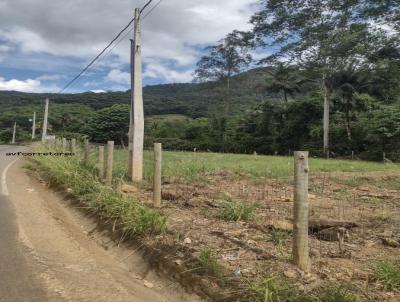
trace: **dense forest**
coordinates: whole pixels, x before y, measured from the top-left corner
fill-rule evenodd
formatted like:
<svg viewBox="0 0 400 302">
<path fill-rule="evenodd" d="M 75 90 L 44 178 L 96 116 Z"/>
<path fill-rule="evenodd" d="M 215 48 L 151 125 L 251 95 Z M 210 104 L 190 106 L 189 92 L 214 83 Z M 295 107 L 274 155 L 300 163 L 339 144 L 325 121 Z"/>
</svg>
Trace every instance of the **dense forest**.
<svg viewBox="0 0 400 302">
<path fill-rule="evenodd" d="M 361 1 L 321 0 L 315 1 L 263 0 L 250 21 L 254 27 L 252 32 L 233 31 L 215 45 L 207 47 L 197 66 L 194 83 L 149 86 L 144 88 L 144 96 L 146 121 L 145 140 L 147 146 L 158 140 L 168 149 L 238 152 L 288 155 L 290 150 L 305 149 L 322 156 L 324 151 L 334 157 L 346 157 L 353 151 L 362 159 L 381 160 L 383 151 L 390 160 L 400 160 L 400 46 L 399 41 L 400 19 L 400 3 L 396 1 L 377 0 Z M 39 128 L 42 117 L 44 98 L 50 97 L 50 133 L 67 136 L 88 136 L 92 141 L 101 142 L 111 139 L 126 145 L 129 114 L 130 91 L 122 92 L 67 94 L 61 95 L 30 94 L 15 92 L 0 92 L 0 141 L 10 142 L 12 123 L 17 120 L 19 140 L 30 139 L 30 119 L 35 110 L 38 114 Z M 267 55 L 260 60 L 251 59 L 254 53 Z M 329 127 L 323 127 L 324 114 L 330 118 Z M 270 55 L 272 47 L 277 50 Z"/>
</svg>

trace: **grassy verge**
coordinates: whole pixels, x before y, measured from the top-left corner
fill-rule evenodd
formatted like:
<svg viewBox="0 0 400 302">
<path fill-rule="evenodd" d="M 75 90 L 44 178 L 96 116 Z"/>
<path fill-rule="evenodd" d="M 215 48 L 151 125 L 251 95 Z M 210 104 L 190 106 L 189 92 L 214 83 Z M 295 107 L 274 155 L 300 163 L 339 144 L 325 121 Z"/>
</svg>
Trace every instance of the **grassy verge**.
<svg viewBox="0 0 400 302">
<path fill-rule="evenodd" d="M 148 234 L 158 234 L 166 230 L 166 218 L 159 211 L 146 207 L 133 198 L 105 186 L 98 180 L 93 164 L 88 166 L 83 165 L 79 158 L 65 157 L 42 157 L 36 159 L 37 167 L 52 185 L 62 187 L 88 207 L 99 213 L 103 218 L 119 228 L 128 235 L 124 238 Z M 187 180 L 196 180 L 204 178 L 210 173 L 221 171 L 228 171 L 234 174 L 244 174 L 253 177 L 270 177 L 288 176 L 292 171 L 292 162 L 291 158 L 262 156 L 240 155 L 231 155 L 204 153 L 164 152 L 164 176 L 168 178 L 181 177 Z M 268 301 L 322 301 L 326 302 L 333 301 L 354 302 L 359 301 L 357 296 L 346 290 L 327 292 L 319 292 L 314 295 L 307 295 L 289 280 L 279 277 L 269 277 L 247 283 L 242 278 L 239 284 L 230 283 L 226 285 L 240 292 L 240 298 L 244 296 L 249 299 L 241 301 Z M 357 162 L 353 168 L 353 162 L 339 161 L 312 160 L 313 169 L 317 171 L 365 171 L 399 169 L 398 165 L 387 165 L 372 163 Z M 218 253 L 204 247 L 197 258 L 197 273 L 223 280 L 231 280 L 233 276 L 224 276 L 224 270 L 218 263 Z M 220 208 L 219 217 L 229 221 L 249 220 L 254 219 L 254 206 L 249 206 L 242 202 L 229 200 L 224 206 Z M 117 183 L 126 174 L 127 152 L 122 150 L 117 150 L 115 154 L 116 165 L 114 171 Z M 271 239 L 277 246 L 292 236 L 288 233 L 277 231 L 271 234 Z M 145 152 L 145 173 L 147 181 L 151 179 L 152 161 L 152 152 Z M 327 299 L 334 293 L 334 300 Z M 92 164 L 96 155 L 92 153 Z"/>
<path fill-rule="evenodd" d="M 127 236 L 134 236 L 148 234 L 157 234 L 166 230 L 166 218 L 160 214 L 157 210 L 144 206 L 132 198 L 105 186 L 98 180 L 95 169 L 90 166 L 84 166 L 78 157 L 47 157 L 38 157 L 34 159 L 37 167 L 42 173 L 52 186 L 63 187 L 72 195 L 91 209 L 95 211 L 103 218 L 117 224 Z M 47 151 L 41 146 L 39 151 L 43 152 Z"/>
<path fill-rule="evenodd" d="M 391 263 L 387 261 L 380 261 L 372 264 L 372 268 L 375 275 L 378 281 L 387 289 L 393 289 L 400 290 L 400 261 L 396 261 L 395 263 Z"/>
<path fill-rule="evenodd" d="M 175 152 L 163 151 L 163 176 L 165 179 L 176 178 L 182 178 L 188 180 L 203 180 L 207 178 L 207 174 L 216 173 L 223 171 L 228 172 L 234 176 L 245 176 L 254 178 L 267 177 L 285 177 L 292 176 L 293 172 L 293 161 L 292 157 L 286 157 L 272 156 L 231 154 L 209 153 L 179 152 Z M 385 164 L 372 162 L 341 160 L 329 160 L 310 158 L 310 167 L 313 172 L 360 172 L 400 170 L 400 164 Z M 122 176 L 126 174 L 127 166 L 127 151 L 123 150 L 117 150 L 114 156 L 115 166 L 114 171 L 116 175 Z M 153 154 L 150 150 L 144 153 L 145 159 L 145 170 L 144 168 L 145 179 L 151 180 L 152 176 Z"/>
<path fill-rule="evenodd" d="M 335 182 L 351 187 L 357 187 L 370 185 L 391 190 L 400 190 L 400 182 L 398 177 L 392 176 L 388 176 L 381 178 L 377 178 L 361 176 L 362 177 L 355 177 L 347 179 L 345 179 L 335 178 Z"/>
</svg>

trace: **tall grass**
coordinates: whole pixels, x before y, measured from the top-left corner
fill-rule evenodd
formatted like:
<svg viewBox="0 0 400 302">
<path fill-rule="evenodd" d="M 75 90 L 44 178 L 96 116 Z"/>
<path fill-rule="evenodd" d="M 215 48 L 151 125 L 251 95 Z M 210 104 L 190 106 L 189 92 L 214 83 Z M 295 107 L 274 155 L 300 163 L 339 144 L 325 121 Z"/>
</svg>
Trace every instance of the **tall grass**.
<svg viewBox="0 0 400 302">
<path fill-rule="evenodd" d="M 385 288 L 389 289 L 393 289 L 400 290 L 400 260 L 397 261 L 393 263 L 386 261 L 380 261 L 376 262 L 371 265 L 373 271 L 377 279 Z"/>
<path fill-rule="evenodd" d="M 166 218 L 160 214 L 157 210 L 146 207 L 131 197 L 103 185 L 97 178 L 95 168 L 92 166 L 83 165 L 79 157 L 56 157 L 44 156 L 35 158 L 38 168 L 45 176 L 52 186 L 61 186 L 68 190 L 71 194 L 90 208 L 98 212 L 101 217 L 113 222 L 118 221 L 119 225 L 126 235 L 131 236 L 146 234 L 163 232 L 166 228 Z M 38 147 L 42 152 L 47 151 L 43 146 Z"/>
</svg>

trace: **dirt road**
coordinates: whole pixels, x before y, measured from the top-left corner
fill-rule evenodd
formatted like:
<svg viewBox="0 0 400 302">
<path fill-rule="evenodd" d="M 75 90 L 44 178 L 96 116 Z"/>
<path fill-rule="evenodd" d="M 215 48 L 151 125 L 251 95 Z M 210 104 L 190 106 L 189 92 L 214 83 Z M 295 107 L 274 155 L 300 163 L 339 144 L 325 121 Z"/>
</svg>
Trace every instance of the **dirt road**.
<svg viewBox="0 0 400 302">
<path fill-rule="evenodd" d="M 95 221 L 73 207 L 60 196 L 48 190 L 44 184 L 39 182 L 25 173 L 23 166 L 26 161 L 22 157 L 4 155 L 8 152 L 24 151 L 23 147 L 0 146 L 0 173 L 1 177 L 0 210 L 0 301 L 118 301 L 157 302 L 202 301 L 198 297 L 185 293 L 178 284 L 166 280 L 150 269 L 140 256 L 125 246 L 118 246 L 100 233 L 90 232 L 95 226 Z"/>
</svg>

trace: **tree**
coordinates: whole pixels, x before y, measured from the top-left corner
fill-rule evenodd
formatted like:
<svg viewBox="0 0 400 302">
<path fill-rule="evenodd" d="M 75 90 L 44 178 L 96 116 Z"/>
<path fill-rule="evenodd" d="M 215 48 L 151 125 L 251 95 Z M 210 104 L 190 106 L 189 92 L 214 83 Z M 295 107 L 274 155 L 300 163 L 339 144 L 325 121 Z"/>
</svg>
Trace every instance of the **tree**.
<svg viewBox="0 0 400 302">
<path fill-rule="evenodd" d="M 104 143 L 109 140 L 113 140 L 121 144 L 126 143 L 126 134 L 128 130 L 129 120 L 129 106 L 127 105 L 117 104 L 107 108 L 97 111 L 94 115 L 89 121 L 86 127 L 86 132 L 90 137 L 91 141 Z"/>
<path fill-rule="evenodd" d="M 281 93 L 285 104 L 287 105 L 289 96 L 292 96 L 296 93 L 300 92 L 303 80 L 300 76 L 296 67 L 294 66 L 288 66 L 284 63 L 278 62 L 276 67 L 271 71 L 269 71 L 271 77 L 268 77 L 266 81 L 267 81 L 265 88 L 268 92 Z"/>
<path fill-rule="evenodd" d="M 372 18 L 376 22 L 380 25 L 391 26 L 394 30 L 400 31 L 400 2 L 396 0 L 369 0 L 364 2 L 364 8 L 363 12 L 364 16 Z"/>
<path fill-rule="evenodd" d="M 368 151 L 372 152 L 376 151 L 385 152 L 391 150 L 397 150 L 400 146 L 400 109 L 396 106 L 381 105 L 376 107 L 375 109 L 368 112 L 360 119 L 360 127 L 364 132 L 364 136 L 366 141 L 366 145 L 371 146 L 376 146 L 376 148 L 372 148 Z M 373 159 L 381 159 L 381 154 Z"/>
<path fill-rule="evenodd" d="M 246 32 L 235 31 L 229 34 L 216 45 L 207 47 L 205 50 L 208 54 L 202 57 L 197 64 L 197 68 L 195 72 L 196 79 L 202 81 L 220 81 L 224 82 L 225 88 L 225 94 L 224 98 L 225 102 L 225 113 L 228 112 L 229 99 L 230 99 L 231 78 L 241 72 L 248 67 L 252 60 L 252 58 L 249 52 L 251 34 Z"/>
<path fill-rule="evenodd" d="M 224 83 L 225 89 L 223 94 L 224 104 L 224 116 L 217 116 L 215 122 L 216 123 L 222 144 L 222 150 L 225 151 L 225 139 L 226 121 L 230 108 L 230 102 L 231 80 L 233 76 L 241 72 L 248 67 L 252 60 L 249 50 L 251 34 L 246 32 L 234 31 L 226 36 L 224 39 L 220 40 L 218 44 L 214 46 L 210 46 L 205 49 L 209 54 L 202 57 L 197 64 L 197 68 L 195 72 L 196 79 L 202 81 L 220 81 Z"/>
<path fill-rule="evenodd" d="M 332 88 L 331 82 L 333 74 L 347 65 L 349 60 L 361 59 L 366 53 L 371 39 L 366 20 L 359 18 L 354 12 L 360 12 L 360 1 L 356 0 L 347 1 L 331 0 L 299 1 L 283 0 L 263 0 L 263 8 L 250 19 L 254 26 L 254 33 L 259 46 L 275 45 L 280 47 L 279 51 L 273 55 L 265 58 L 262 62 L 284 58 L 296 63 L 300 66 L 314 71 L 323 92 L 324 100 L 324 152 L 329 155 L 329 111 Z"/>
<path fill-rule="evenodd" d="M 371 83 L 368 77 L 370 71 L 367 65 L 363 66 L 360 66 L 356 64 L 350 64 L 344 69 L 338 71 L 332 75 L 331 86 L 334 91 L 338 97 L 340 101 L 340 108 L 344 112 L 345 118 L 345 122 L 347 137 L 350 143 L 352 139 L 351 120 L 351 112 L 360 105 L 354 97 L 356 93 L 366 92 L 367 88 Z"/>
</svg>

